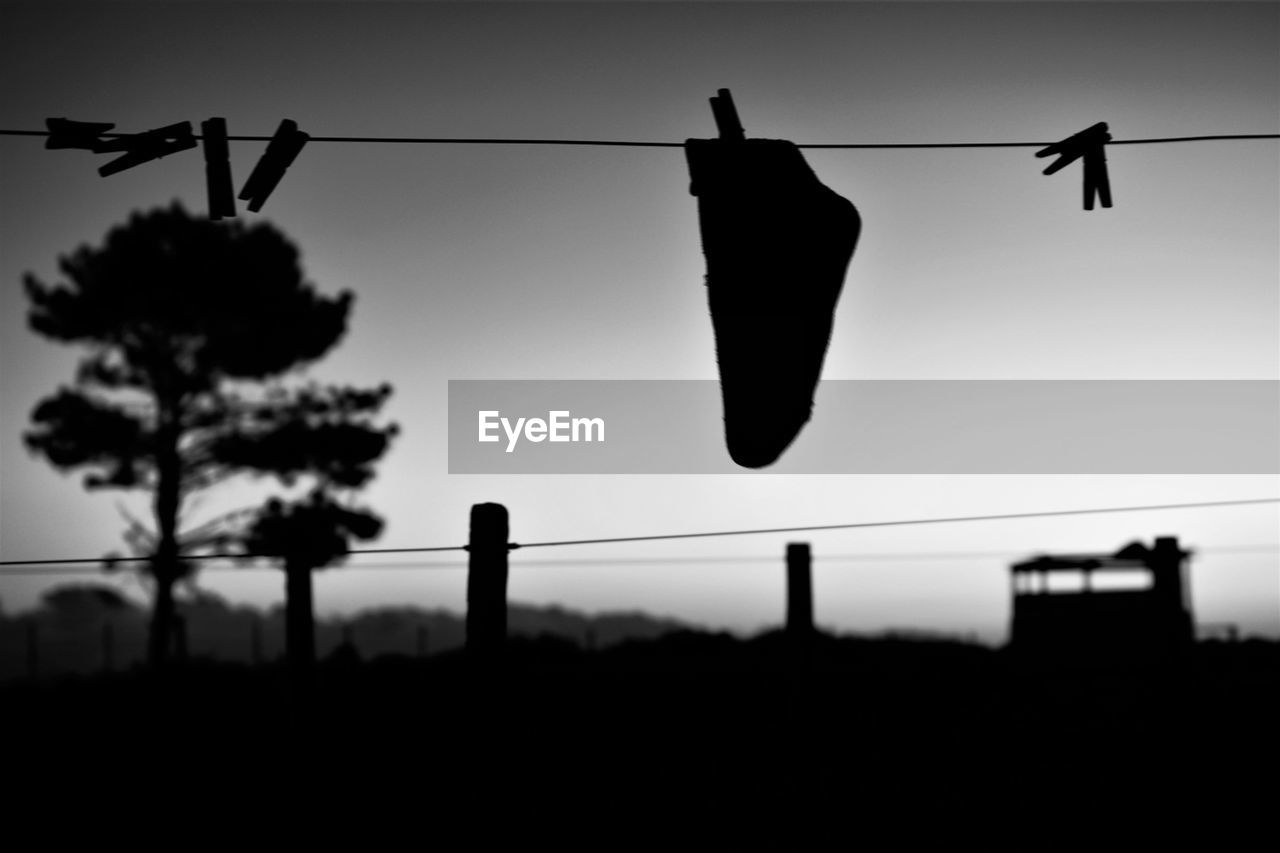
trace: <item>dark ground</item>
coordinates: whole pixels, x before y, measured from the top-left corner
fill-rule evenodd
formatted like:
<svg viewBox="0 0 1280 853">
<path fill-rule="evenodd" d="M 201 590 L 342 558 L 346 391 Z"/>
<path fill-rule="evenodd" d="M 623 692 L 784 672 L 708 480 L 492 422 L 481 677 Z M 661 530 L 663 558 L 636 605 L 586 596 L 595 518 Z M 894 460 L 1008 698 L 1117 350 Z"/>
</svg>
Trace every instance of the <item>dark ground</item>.
<svg viewBox="0 0 1280 853">
<path fill-rule="evenodd" d="M 168 673 L 133 672 L 0 687 L 7 742 L 4 777 L 36 790 L 76 788 L 147 803 L 171 799 L 208 809 L 209 797 L 236 811 L 294 800 L 308 803 L 304 824 L 316 829 L 327 818 L 382 815 L 377 821 L 412 820 L 427 838 L 438 821 L 484 813 L 470 831 L 516 840 L 536 831 L 571 834 L 605 848 L 659 825 L 697 827 L 723 840 L 783 828 L 795 844 L 803 833 L 836 832 L 836 839 L 892 838 L 874 849 L 954 849 L 1006 829 L 1019 849 L 1056 848 L 1071 830 L 1095 835 L 1084 849 L 1112 849 L 1102 828 L 1113 817 L 1137 829 L 1137 850 L 1158 837 L 1185 840 L 1193 825 L 1210 815 L 1219 841 L 1277 813 L 1280 730 L 1280 643 L 1201 643 L 1182 668 L 1036 668 L 987 648 L 947 642 L 815 638 L 806 651 L 775 633 L 744 642 L 727 636 L 686 632 L 589 653 L 561 640 L 509 642 L 505 660 L 481 667 L 460 654 L 324 662 L 305 692 L 285 668 L 191 662 Z"/>
</svg>

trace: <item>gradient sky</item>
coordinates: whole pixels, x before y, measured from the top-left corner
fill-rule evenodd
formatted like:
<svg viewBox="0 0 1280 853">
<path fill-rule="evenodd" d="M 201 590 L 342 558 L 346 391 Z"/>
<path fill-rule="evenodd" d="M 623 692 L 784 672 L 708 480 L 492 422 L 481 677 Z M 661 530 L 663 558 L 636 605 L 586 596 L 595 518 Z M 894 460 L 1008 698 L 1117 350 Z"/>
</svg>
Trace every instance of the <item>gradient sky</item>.
<svg viewBox="0 0 1280 853">
<path fill-rule="evenodd" d="M 1273 3 L 316 3 L 315 2 L 0 4 L 0 128 L 41 129 L 47 116 L 114 122 L 126 132 L 223 115 L 232 134 L 269 134 L 286 116 L 314 135 L 558 138 L 671 141 L 715 134 L 707 97 L 729 86 L 749 135 L 813 143 L 1049 141 L 1107 120 L 1116 139 L 1225 133 L 1276 133 L 1280 118 L 1280 7 Z M 463 544 L 470 504 L 493 500 L 508 505 L 517 542 L 1275 496 L 1277 477 L 449 476 L 446 463 L 446 382 L 451 379 L 715 379 L 716 371 L 693 198 L 680 149 L 310 143 L 260 213 L 301 245 L 306 272 L 322 291 L 358 294 L 347 340 L 312 372 L 320 380 L 396 386 L 388 413 L 404 430 L 364 498 L 389 521 L 377 548 Z M 1079 164 L 1046 178 L 1032 149 L 806 151 L 819 178 L 858 206 L 865 225 L 839 308 L 824 376 L 851 379 L 1280 379 L 1280 164 L 1275 140 L 1109 147 L 1114 209 L 1081 211 Z M 1111 551 L 1131 540 L 1169 533 L 1206 550 L 1191 566 L 1197 618 L 1280 636 L 1277 551 L 1211 552 L 1280 541 L 1280 510 L 1265 506 L 517 551 L 513 570 L 510 598 L 590 609 L 640 609 L 745 631 L 781 621 L 785 542 L 813 543 L 817 622 L 843 631 L 915 626 L 1002 636 L 1007 623 L 1007 558 L 833 561 L 831 555 L 938 552 Z M 92 493 L 25 452 L 20 438 L 34 403 L 71 377 L 77 354 L 26 331 L 22 273 L 55 280 L 57 256 L 102 236 L 131 212 L 179 201 L 205 211 L 203 159 L 193 149 L 103 180 L 91 153 L 44 150 L 41 138 L 0 137 L 0 558 L 91 557 L 122 548 L 119 503 L 145 513 L 139 495 Z M 464 571 L 325 572 L 316 587 L 324 612 L 391 603 L 462 609 Z M 272 572 L 206 572 L 200 583 L 236 601 L 279 601 L 283 578 Z M 0 578 L 0 602 L 12 612 L 69 577 Z M 260 155 L 263 143 L 231 143 L 237 187 Z M 255 493 L 235 488 L 207 500 L 204 515 L 241 504 Z M 746 562 L 680 562 L 680 557 L 748 557 Z"/>
</svg>

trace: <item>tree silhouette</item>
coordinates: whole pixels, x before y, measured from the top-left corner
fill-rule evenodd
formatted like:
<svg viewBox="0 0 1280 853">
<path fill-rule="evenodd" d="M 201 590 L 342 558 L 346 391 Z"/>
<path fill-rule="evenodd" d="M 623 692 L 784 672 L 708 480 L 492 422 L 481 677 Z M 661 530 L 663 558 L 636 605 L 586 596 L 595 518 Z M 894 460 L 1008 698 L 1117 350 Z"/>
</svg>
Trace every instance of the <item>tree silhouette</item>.
<svg viewBox="0 0 1280 853">
<path fill-rule="evenodd" d="M 294 396 L 291 406 L 260 413 L 255 425 L 220 437 L 218 454 L 222 461 L 244 468 L 275 475 L 290 485 L 301 474 L 316 481 L 305 499 L 289 502 L 274 497 L 247 523 L 239 542 L 248 553 L 272 554 L 282 559 L 286 577 L 286 654 L 294 671 L 307 673 L 315 659 L 311 571 L 336 563 L 349 549 L 350 539 L 372 539 L 380 533 L 383 521 L 367 509 L 346 505 L 337 499 L 338 492 L 359 489 L 373 477 L 373 464 L 387 448 L 389 433 L 372 427 L 365 419 L 379 408 L 390 389 L 385 386 L 375 390 L 331 389 L 322 395 L 305 388 Z"/>
<path fill-rule="evenodd" d="M 32 305 L 28 320 L 33 331 L 52 340 L 89 348 L 72 383 L 41 401 L 32 412 L 33 428 L 24 436 L 29 449 L 61 470 L 86 469 L 85 487 L 151 491 L 154 531 L 133 519 L 126 538 L 147 556 L 155 590 L 148 658 L 157 665 L 168 658 L 175 619 L 174 585 L 194 570 L 181 556 L 245 539 L 248 512 L 232 513 L 183 531 L 184 507 L 191 496 L 241 473 L 271 474 L 289 486 L 299 474 L 318 476 L 320 494 L 333 505 L 332 490 L 364 485 L 397 428 L 370 423 L 392 391 L 389 385 L 359 389 L 284 381 L 326 354 L 344 335 L 353 298 L 349 290 L 327 298 L 303 277 L 297 248 L 271 225 L 193 218 L 177 202 L 169 208 L 133 214 L 126 223 L 109 231 L 101 248 L 82 246 L 58 261 L 67 282 L 48 287 L 29 273 L 23 281 Z M 370 531 L 368 524 L 348 528 L 357 535 Z"/>
<path fill-rule="evenodd" d="M 367 510 L 340 505 L 326 489 L 318 487 L 304 500 L 290 504 L 278 499 L 270 500 L 250 527 L 244 541 L 247 551 L 279 554 L 283 559 L 286 578 L 286 653 L 291 669 L 305 677 L 315 661 L 314 618 L 311 571 L 330 565 L 347 553 L 350 539 L 371 539 L 379 534 L 383 522 Z"/>
</svg>

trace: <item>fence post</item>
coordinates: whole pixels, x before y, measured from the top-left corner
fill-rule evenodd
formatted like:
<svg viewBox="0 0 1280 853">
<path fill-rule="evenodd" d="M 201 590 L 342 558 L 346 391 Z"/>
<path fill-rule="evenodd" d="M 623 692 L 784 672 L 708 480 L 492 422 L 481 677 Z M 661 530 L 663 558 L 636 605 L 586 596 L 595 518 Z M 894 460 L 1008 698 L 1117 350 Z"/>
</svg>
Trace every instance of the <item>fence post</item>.
<svg viewBox="0 0 1280 853">
<path fill-rule="evenodd" d="M 814 632 L 811 575 L 811 555 L 809 543 L 788 543 L 786 552 L 787 572 L 787 600 L 786 635 L 792 638 L 807 638 Z"/>
<path fill-rule="evenodd" d="M 481 503 L 471 507 L 467 591 L 466 648 L 469 653 L 491 655 L 500 652 L 505 641 L 507 625 L 507 612 L 506 592 L 508 571 L 509 527 L 507 510 L 503 505 L 495 503 Z"/>
</svg>

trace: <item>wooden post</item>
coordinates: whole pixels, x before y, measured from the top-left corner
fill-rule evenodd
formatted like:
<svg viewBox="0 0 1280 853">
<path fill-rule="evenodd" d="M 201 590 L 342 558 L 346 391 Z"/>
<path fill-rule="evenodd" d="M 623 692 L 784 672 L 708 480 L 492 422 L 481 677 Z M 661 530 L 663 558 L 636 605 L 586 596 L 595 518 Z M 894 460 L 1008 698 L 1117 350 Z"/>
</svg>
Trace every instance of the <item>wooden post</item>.
<svg viewBox="0 0 1280 853">
<path fill-rule="evenodd" d="M 811 555 L 809 543 L 788 543 L 786 552 L 787 572 L 787 600 L 786 633 L 792 637 L 808 637 L 814 632 L 811 575 Z"/>
<path fill-rule="evenodd" d="M 502 504 L 482 503 L 471 507 L 467 593 L 466 648 L 471 653 L 494 654 L 500 651 L 505 641 L 507 628 L 506 593 L 508 571 L 509 529 L 507 510 Z"/>
</svg>

